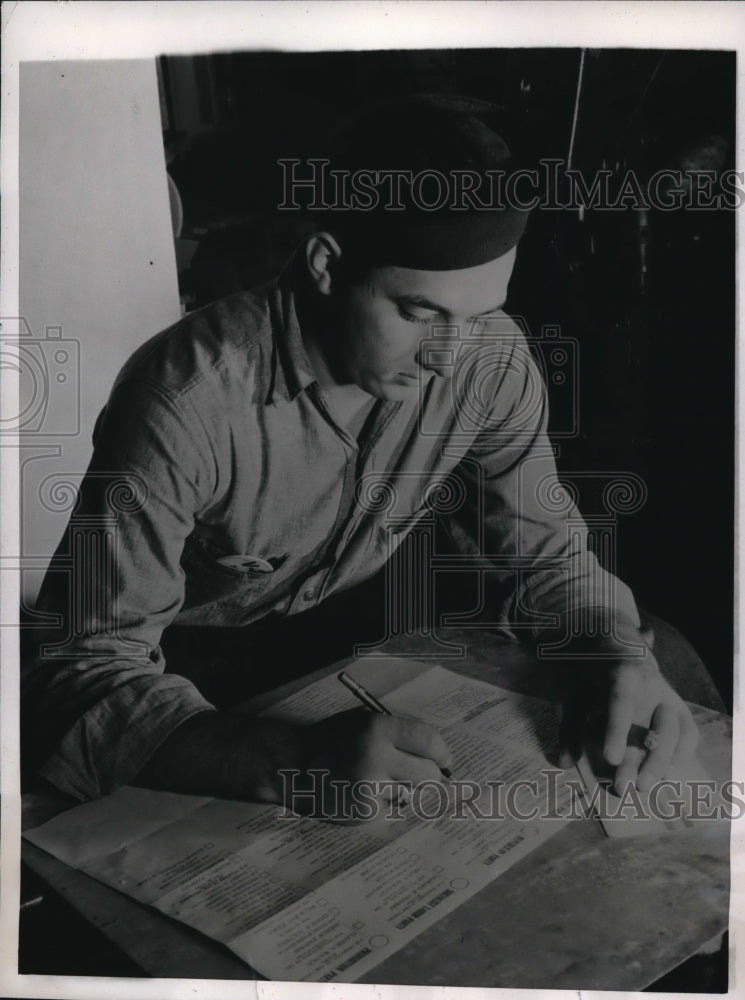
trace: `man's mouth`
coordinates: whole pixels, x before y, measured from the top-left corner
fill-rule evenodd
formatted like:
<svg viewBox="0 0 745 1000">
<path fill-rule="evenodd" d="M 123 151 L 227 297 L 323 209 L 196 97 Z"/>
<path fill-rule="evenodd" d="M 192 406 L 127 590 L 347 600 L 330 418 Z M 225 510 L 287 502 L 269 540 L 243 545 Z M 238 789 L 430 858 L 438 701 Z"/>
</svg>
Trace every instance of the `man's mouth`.
<svg viewBox="0 0 745 1000">
<path fill-rule="evenodd" d="M 413 373 L 404 371 L 398 373 L 400 377 L 404 378 L 408 381 L 417 382 L 421 381 L 425 382 L 438 373 L 430 369 L 420 368 L 418 371 Z"/>
</svg>

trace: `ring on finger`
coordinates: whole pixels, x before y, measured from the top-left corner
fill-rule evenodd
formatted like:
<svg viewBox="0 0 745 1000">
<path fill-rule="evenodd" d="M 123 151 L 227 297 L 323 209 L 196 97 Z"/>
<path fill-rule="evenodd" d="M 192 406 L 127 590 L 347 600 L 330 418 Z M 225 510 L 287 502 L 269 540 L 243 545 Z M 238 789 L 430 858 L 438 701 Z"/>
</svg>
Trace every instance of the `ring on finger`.
<svg viewBox="0 0 745 1000">
<path fill-rule="evenodd" d="M 655 731 L 650 729 L 647 732 L 643 740 L 643 745 L 646 750 L 651 752 L 656 748 L 659 742 L 659 736 Z"/>
</svg>

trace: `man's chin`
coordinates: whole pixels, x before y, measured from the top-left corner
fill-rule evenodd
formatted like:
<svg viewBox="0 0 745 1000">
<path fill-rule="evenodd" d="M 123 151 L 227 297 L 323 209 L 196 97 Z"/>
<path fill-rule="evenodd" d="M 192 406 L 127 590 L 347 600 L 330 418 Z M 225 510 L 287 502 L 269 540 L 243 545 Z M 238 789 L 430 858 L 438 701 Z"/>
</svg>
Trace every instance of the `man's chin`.
<svg viewBox="0 0 745 1000">
<path fill-rule="evenodd" d="M 374 394 L 379 398 L 392 401 L 399 401 L 406 400 L 417 397 L 421 386 L 418 380 L 412 381 L 400 382 L 394 380 L 383 383 L 381 383 Z"/>
</svg>

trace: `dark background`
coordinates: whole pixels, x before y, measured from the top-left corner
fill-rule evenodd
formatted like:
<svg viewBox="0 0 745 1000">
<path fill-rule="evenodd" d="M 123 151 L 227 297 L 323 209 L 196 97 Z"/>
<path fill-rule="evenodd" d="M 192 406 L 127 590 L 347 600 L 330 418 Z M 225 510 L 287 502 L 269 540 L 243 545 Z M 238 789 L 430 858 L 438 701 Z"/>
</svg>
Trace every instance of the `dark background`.
<svg viewBox="0 0 745 1000">
<path fill-rule="evenodd" d="M 572 439 L 557 438 L 559 473 L 584 470 L 635 473 L 645 481 L 649 495 L 641 510 L 619 519 L 617 572 L 632 588 L 639 604 L 677 626 L 698 649 L 726 700 L 732 697 L 734 533 L 735 219 L 732 210 L 648 212 L 631 207 L 615 212 L 535 211 L 521 248 L 506 311 L 523 316 L 535 337 L 547 323 L 579 343 L 580 433 Z M 297 216 L 277 212 L 277 157 L 324 155 L 327 132 L 338 115 L 374 98 L 414 92 L 463 93 L 492 100 L 504 107 L 508 138 L 540 156 L 567 159 L 580 67 L 580 50 L 457 50 L 329 53 L 243 53 L 159 59 L 159 75 L 167 166 L 183 200 L 184 222 L 177 244 L 182 300 L 188 310 L 275 274 L 305 232 Z M 586 50 L 571 164 L 592 177 L 599 168 L 612 169 L 616 183 L 630 168 L 643 180 L 660 168 L 724 171 L 734 167 L 735 53 L 698 51 Z M 602 513 L 598 491 L 590 485 L 580 496 L 584 514 Z M 556 418 L 560 424 L 562 403 L 551 384 Z"/>
</svg>

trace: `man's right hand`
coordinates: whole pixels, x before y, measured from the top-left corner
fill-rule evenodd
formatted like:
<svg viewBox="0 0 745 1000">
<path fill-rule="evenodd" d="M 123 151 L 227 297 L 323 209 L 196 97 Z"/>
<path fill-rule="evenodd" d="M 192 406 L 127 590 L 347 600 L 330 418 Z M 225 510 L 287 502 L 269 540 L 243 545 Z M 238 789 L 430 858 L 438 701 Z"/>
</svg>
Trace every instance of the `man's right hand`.
<svg viewBox="0 0 745 1000">
<path fill-rule="evenodd" d="M 388 802 L 406 797 L 411 787 L 425 781 L 442 781 L 441 769 L 451 765 L 451 754 L 441 735 L 428 724 L 404 717 L 379 715 L 360 708 L 335 715 L 306 728 L 307 758 L 295 783 L 285 782 L 284 805 L 299 812 L 308 812 L 333 818 L 350 817 L 358 791 L 362 792 L 366 801 Z M 315 794 L 295 796 L 287 793 L 299 788 Z"/>
</svg>

